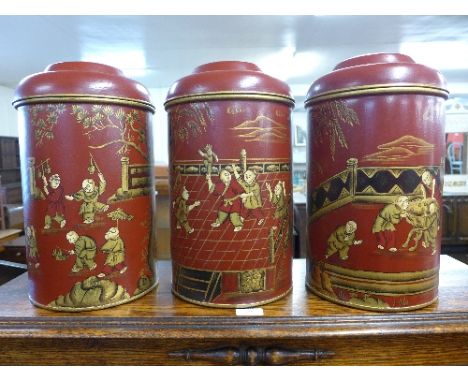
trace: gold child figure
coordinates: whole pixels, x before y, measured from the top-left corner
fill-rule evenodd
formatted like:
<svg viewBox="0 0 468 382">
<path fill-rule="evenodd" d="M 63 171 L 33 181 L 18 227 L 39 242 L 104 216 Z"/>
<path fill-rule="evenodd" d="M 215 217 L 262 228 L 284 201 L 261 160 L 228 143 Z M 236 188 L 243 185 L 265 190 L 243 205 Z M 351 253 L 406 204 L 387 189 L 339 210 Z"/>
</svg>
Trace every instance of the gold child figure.
<svg viewBox="0 0 468 382">
<path fill-rule="evenodd" d="M 69 200 L 83 201 L 80 208 L 79 213 L 82 217 L 85 224 L 92 224 L 95 220 L 95 216 L 97 212 L 106 212 L 110 206 L 98 201 L 98 197 L 104 193 L 106 186 L 106 182 L 102 174 L 98 172 L 99 184 L 97 187 L 93 179 L 87 179 L 83 180 L 81 189 L 72 195 L 66 195 L 65 198 Z"/>
<path fill-rule="evenodd" d="M 212 151 L 212 145 L 208 144 L 207 144 L 204 149 L 206 151 L 203 151 L 203 149 L 198 150 L 199 155 L 204 159 L 203 162 L 205 166 L 208 175 L 211 176 L 212 172 L 213 163 L 214 161 L 218 162 L 218 158 L 216 154 Z"/>
<path fill-rule="evenodd" d="M 277 220 L 281 221 L 287 217 L 288 213 L 288 205 L 286 202 L 286 196 L 285 181 L 279 181 L 275 186 L 272 192 L 271 186 L 267 181 L 266 185 L 269 195 L 269 200 L 276 208 L 274 216 Z"/>
<path fill-rule="evenodd" d="M 218 207 L 217 218 L 211 225 L 211 227 L 216 228 L 225 222 L 228 216 L 234 228 L 234 232 L 240 231 L 243 227 L 243 221 L 240 215 L 242 207 L 240 198 L 245 198 L 247 195 L 243 193 L 243 189 L 238 182 L 233 182 L 232 179 L 231 173 L 225 169 L 222 169 L 219 174 L 219 180 L 212 181 L 211 177 L 207 173 L 206 178 L 207 180 L 209 193 L 213 194 L 222 198 Z"/>
<path fill-rule="evenodd" d="M 409 200 L 407 196 L 399 196 L 394 203 L 391 203 L 382 208 L 375 220 L 371 230 L 375 234 L 377 241 L 377 249 L 384 249 L 388 247 L 390 252 L 396 252 L 397 250 L 395 243 L 395 225 L 399 223 L 403 217 L 406 217 L 409 204 Z"/>
<path fill-rule="evenodd" d="M 27 225 L 25 234 L 26 238 L 26 245 L 28 249 L 27 257 L 28 261 L 28 265 L 31 267 L 38 268 L 40 264 L 39 261 L 39 255 L 37 245 L 37 241 L 34 226 L 28 226 Z"/>
<path fill-rule="evenodd" d="M 357 228 L 356 222 L 350 220 L 344 225 L 338 227 L 329 237 L 327 241 L 326 258 L 331 256 L 336 253 L 338 253 L 341 259 L 344 260 L 348 259 L 349 255 L 348 254 L 349 250 L 352 245 L 360 245 L 362 242 L 362 240 L 355 240 L 355 235 Z"/>
<path fill-rule="evenodd" d="M 91 270 L 95 269 L 97 265 L 94 260 L 96 253 L 96 244 L 94 240 L 89 237 L 84 235 L 80 236 L 74 231 L 70 231 L 66 234 L 66 238 L 69 242 L 69 243 L 74 245 L 74 249 L 67 252 L 71 255 L 76 255 L 76 261 L 71 271 L 75 273 L 79 272 L 85 267 Z"/>
<path fill-rule="evenodd" d="M 438 231 L 440 230 L 440 222 L 439 209 L 437 204 L 434 199 L 429 202 L 429 204 L 426 208 L 426 219 L 423 234 L 423 239 L 422 246 L 426 248 L 431 247 L 432 251 L 431 255 L 434 255 L 437 251 L 436 243 Z"/>
<path fill-rule="evenodd" d="M 251 170 L 246 170 L 242 177 L 238 172 L 235 165 L 233 165 L 233 171 L 238 183 L 241 185 L 245 192 L 245 194 L 242 198 L 243 207 L 241 213 L 241 219 L 244 220 L 251 216 L 257 220 L 257 225 L 261 225 L 264 221 L 264 217 L 261 210 L 263 205 L 262 204 L 260 186 L 256 180 L 257 174 Z"/>
<path fill-rule="evenodd" d="M 181 195 L 173 203 L 173 208 L 177 203 L 177 208 L 176 215 L 177 223 L 176 228 L 179 229 L 183 227 L 188 234 L 193 233 L 195 229 L 189 226 L 188 219 L 188 215 L 190 211 L 201 204 L 197 199 L 192 205 L 187 205 L 188 197 L 189 199 L 189 194 L 188 190 L 184 187 Z"/>
<path fill-rule="evenodd" d="M 128 269 L 125 263 L 125 246 L 123 241 L 120 237 L 120 233 L 117 227 L 112 227 L 106 232 L 105 237 L 106 243 L 101 247 L 101 251 L 106 254 L 106 259 L 104 265 L 104 271 L 98 275 L 99 279 L 103 277 L 115 270 L 122 274 Z"/>
<path fill-rule="evenodd" d="M 64 188 L 61 184 L 61 180 L 59 174 L 53 174 L 49 179 L 49 183 L 44 175 L 42 176 L 43 184 L 43 188 L 48 204 L 46 213 L 45 217 L 44 230 L 51 229 L 52 221 L 56 221 L 60 226 L 61 229 L 66 225 L 64 200 L 65 200 Z"/>
</svg>

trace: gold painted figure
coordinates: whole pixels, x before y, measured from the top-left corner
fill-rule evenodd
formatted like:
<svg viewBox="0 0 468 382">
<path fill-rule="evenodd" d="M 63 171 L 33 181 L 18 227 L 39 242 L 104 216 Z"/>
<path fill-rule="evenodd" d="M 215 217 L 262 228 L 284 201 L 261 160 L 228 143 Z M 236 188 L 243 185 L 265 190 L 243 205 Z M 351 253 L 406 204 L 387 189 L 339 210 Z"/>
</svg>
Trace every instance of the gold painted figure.
<svg viewBox="0 0 468 382">
<path fill-rule="evenodd" d="M 357 223 L 351 220 L 344 225 L 339 226 L 329 237 L 327 241 L 326 258 L 328 258 L 334 254 L 338 253 L 341 259 L 344 260 L 348 259 L 349 255 L 348 253 L 351 246 L 354 245 L 360 245 L 362 242 L 362 240 L 355 240 L 355 235 L 357 228 Z"/>
<path fill-rule="evenodd" d="M 437 251 L 437 247 L 436 244 L 438 231 L 440 230 L 440 215 L 439 208 L 436 201 L 432 199 L 427 207 L 426 212 L 426 218 L 425 225 L 423 233 L 423 239 L 422 246 L 426 248 L 431 247 L 432 251 L 431 255 L 435 255 Z"/>
<path fill-rule="evenodd" d="M 181 195 L 173 203 L 173 208 L 177 203 L 177 208 L 176 215 L 177 223 L 176 228 L 179 229 L 183 227 L 188 234 L 194 233 L 194 228 L 190 227 L 188 220 L 188 216 L 189 212 L 200 205 L 200 201 L 196 201 L 190 205 L 186 205 L 189 197 L 189 192 L 184 186 Z"/>
<path fill-rule="evenodd" d="M 76 261 L 71 271 L 74 273 L 80 272 L 85 267 L 91 270 L 96 268 L 95 258 L 96 252 L 96 245 L 95 241 L 91 238 L 87 236 L 80 236 L 74 231 L 70 231 L 65 235 L 70 244 L 74 244 L 74 249 L 67 252 L 71 255 L 76 255 Z"/>
<path fill-rule="evenodd" d="M 61 184 L 61 180 L 59 174 L 53 174 L 49 179 L 49 184 L 46 178 L 43 174 L 42 176 L 43 184 L 43 188 L 48 205 L 45 217 L 44 230 L 50 229 L 53 221 L 57 222 L 62 229 L 66 224 L 65 213 L 65 208 L 64 204 L 65 198 L 64 189 Z"/>
<path fill-rule="evenodd" d="M 281 221 L 283 219 L 287 217 L 288 213 L 288 205 L 286 202 L 286 196 L 285 181 L 278 181 L 274 188 L 273 193 L 270 185 L 267 181 L 266 186 L 269 193 L 269 200 L 272 204 L 276 206 L 276 209 L 274 215 L 275 218 Z"/>
<path fill-rule="evenodd" d="M 412 226 L 405 242 L 402 247 L 407 248 L 412 238 L 414 241 L 414 245 L 408 249 L 411 252 L 416 250 L 422 237 L 422 245 L 425 248 L 432 247 L 432 256 L 436 251 L 436 246 L 437 234 L 440 228 L 439 208 L 435 199 L 429 198 L 424 199 L 417 199 L 410 204 L 407 215 L 407 220 Z"/>
<path fill-rule="evenodd" d="M 198 150 L 199 155 L 203 158 L 203 162 L 205 166 L 207 173 L 207 174 L 211 176 L 212 172 L 213 163 L 214 161 L 218 162 L 218 158 L 216 154 L 212 151 L 212 146 L 211 144 L 207 144 L 204 149 L 204 152 L 203 149 Z"/>
<path fill-rule="evenodd" d="M 27 225 L 25 234 L 26 238 L 26 245 L 28 249 L 27 257 L 28 259 L 28 265 L 31 267 L 37 268 L 41 265 L 40 264 L 38 260 L 39 256 L 37 245 L 37 241 L 34 226 L 28 226 Z"/>
<path fill-rule="evenodd" d="M 435 189 L 436 183 L 436 181 L 432 174 L 429 170 L 426 170 L 421 176 L 422 183 L 420 187 L 421 187 L 422 195 L 423 199 L 430 198 L 434 198 Z M 428 195 L 428 192 L 430 192 L 430 195 Z"/>
<path fill-rule="evenodd" d="M 120 237 L 120 233 L 118 227 L 112 227 L 106 232 L 105 237 L 106 243 L 101 247 L 101 251 L 107 255 L 104 265 L 104 271 L 97 276 L 101 278 L 111 273 L 115 270 L 122 274 L 128 269 L 125 263 L 125 246 L 123 241 Z"/>
<path fill-rule="evenodd" d="M 71 195 L 67 195 L 64 197 L 68 200 L 84 201 L 82 202 L 79 212 L 83 219 L 83 223 L 90 224 L 95 221 L 95 216 L 97 212 L 103 212 L 108 211 L 109 205 L 99 202 L 98 197 L 104 193 L 106 186 L 106 182 L 102 174 L 103 173 L 98 173 L 99 181 L 99 185 L 97 188 L 93 179 L 85 179 L 82 183 L 82 189 Z"/>
<path fill-rule="evenodd" d="M 222 169 L 219 174 L 219 181 L 213 182 L 211 178 L 208 174 L 206 176 L 209 192 L 222 198 L 221 202 L 219 205 L 216 220 L 211 225 L 211 227 L 216 228 L 225 222 L 228 216 L 234 228 L 234 232 L 240 231 L 243 227 L 243 220 L 241 217 L 242 204 L 240 199 L 248 197 L 239 183 L 232 181 L 232 177 L 229 171 Z"/>
<path fill-rule="evenodd" d="M 389 248 L 389 251 L 396 252 L 397 250 L 395 243 L 395 237 L 394 233 L 395 229 L 395 225 L 399 223 L 403 217 L 406 217 L 409 201 L 407 196 L 399 196 L 394 203 L 389 204 L 382 208 L 375 220 L 371 230 L 375 234 L 377 241 L 377 248 L 382 249 Z"/>
<path fill-rule="evenodd" d="M 240 198 L 242 198 L 243 207 L 241 211 L 241 219 L 244 220 L 252 216 L 253 218 L 257 219 L 257 225 L 261 225 L 264 221 L 264 217 L 262 211 L 263 203 L 262 205 L 260 186 L 256 180 L 257 174 L 251 170 L 246 170 L 242 177 L 238 172 L 235 165 L 233 165 L 233 170 L 237 181 L 242 187 L 245 192 L 245 196 Z"/>
</svg>

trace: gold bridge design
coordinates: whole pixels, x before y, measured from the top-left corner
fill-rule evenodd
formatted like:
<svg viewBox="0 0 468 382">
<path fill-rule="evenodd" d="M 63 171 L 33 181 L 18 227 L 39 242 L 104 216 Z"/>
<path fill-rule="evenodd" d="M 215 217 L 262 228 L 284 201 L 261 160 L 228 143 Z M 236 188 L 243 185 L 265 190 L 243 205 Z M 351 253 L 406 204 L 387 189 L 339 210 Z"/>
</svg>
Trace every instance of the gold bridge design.
<svg viewBox="0 0 468 382">
<path fill-rule="evenodd" d="M 416 197 L 421 195 L 421 176 L 426 171 L 430 171 L 436 180 L 436 184 L 440 187 L 440 167 L 436 166 L 404 167 L 359 167 L 357 158 L 349 158 L 346 169 L 323 182 L 310 193 L 308 202 L 310 214 L 310 222 L 315 220 L 327 213 L 350 203 L 390 203 L 394 201 L 396 196 L 403 195 Z"/>
</svg>

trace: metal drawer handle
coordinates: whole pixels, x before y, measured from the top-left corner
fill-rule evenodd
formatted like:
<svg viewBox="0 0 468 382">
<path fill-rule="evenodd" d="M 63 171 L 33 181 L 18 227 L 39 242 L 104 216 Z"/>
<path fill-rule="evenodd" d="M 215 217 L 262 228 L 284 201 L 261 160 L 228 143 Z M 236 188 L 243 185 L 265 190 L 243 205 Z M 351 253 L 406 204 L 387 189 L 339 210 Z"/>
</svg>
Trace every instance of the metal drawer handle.
<svg viewBox="0 0 468 382">
<path fill-rule="evenodd" d="M 174 357 L 182 358 L 186 361 L 206 361 L 220 364 L 231 365 L 244 365 L 248 366 L 255 365 L 283 365 L 294 362 L 307 360 L 308 361 L 315 361 L 326 358 L 332 357 L 335 353 L 330 351 L 314 349 L 312 350 L 295 350 L 273 347 L 269 348 L 257 347 L 223 347 L 223 348 L 200 350 L 187 349 L 169 353 L 169 356 Z"/>
</svg>

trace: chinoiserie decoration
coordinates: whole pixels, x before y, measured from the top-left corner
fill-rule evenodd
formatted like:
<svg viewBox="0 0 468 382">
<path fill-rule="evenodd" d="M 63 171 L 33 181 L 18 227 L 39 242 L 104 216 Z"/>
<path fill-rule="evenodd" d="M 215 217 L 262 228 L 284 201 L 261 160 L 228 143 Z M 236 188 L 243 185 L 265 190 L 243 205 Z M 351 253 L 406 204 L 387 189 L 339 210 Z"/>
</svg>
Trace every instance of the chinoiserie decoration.
<svg viewBox="0 0 468 382">
<path fill-rule="evenodd" d="M 308 227 L 309 249 L 306 285 L 318 295 L 332 301 L 349 306 L 379 311 L 409 310 L 426 306 L 437 300 L 439 259 L 441 240 L 441 198 L 444 157 L 444 101 L 448 95 L 443 78 L 438 72 L 415 62 L 407 55 L 378 53 L 351 58 L 337 65 L 333 72 L 319 79 L 310 87 L 305 104 L 308 114 Z"/>
<path fill-rule="evenodd" d="M 154 193 L 150 125 L 154 109 L 149 100 L 149 95 L 142 85 L 124 77 L 120 70 L 106 65 L 84 62 L 64 62 L 51 65 L 43 72 L 26 77 L 18 86 L 13 104 L 19 113 L 21 162 L 29 281 L 29 297 L 34 305 L 53 310 L 76 311 L 105 308 L 130 301 L 144 295 L 156 285 L 153 261 L 152 239 L 154 207 Z"/>
<path fill-rule="evenodd" d="M 202 305 L 221 307 L 239 307 L 259 305 L 281 298 L 291 290 L 292 243 L 292 202 L 290 116 L 294 103 L 287 85 L 261 72 L 257 66 L 246 62 L 226 61 L 201 65 L 190 75 L 176 82 L 170 90 L 165 105 L 168 112 L 170 143 L 171 234 L 171 252 L 173 264 L 173 293 L 185 300 Z"/>
</svg>

